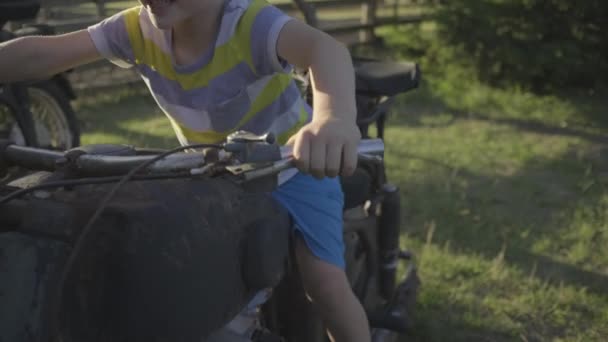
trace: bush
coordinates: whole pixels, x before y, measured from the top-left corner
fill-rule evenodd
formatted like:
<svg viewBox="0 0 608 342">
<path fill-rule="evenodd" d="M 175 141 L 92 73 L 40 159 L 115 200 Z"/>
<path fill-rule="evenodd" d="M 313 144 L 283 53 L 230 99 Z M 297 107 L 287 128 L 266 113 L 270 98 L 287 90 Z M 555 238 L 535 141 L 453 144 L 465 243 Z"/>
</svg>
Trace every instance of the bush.
<svg viewBox="0 0 608 342">
<path fill-rule="evenodd" d="M 437 16 L 439 27 L 439 39 L 444 43 L 461 48 L 476 66 L 480 78 L 493 84 L 519 84 L 534 90 L 547 90 L 568 87 L 593 87 L 608 80 L 608 40 L 605 35 L 608 30 L 608 1 L 600 0 L 572 1 L 566 0 L 450 0 L 440 9 Z"/>
</svg>

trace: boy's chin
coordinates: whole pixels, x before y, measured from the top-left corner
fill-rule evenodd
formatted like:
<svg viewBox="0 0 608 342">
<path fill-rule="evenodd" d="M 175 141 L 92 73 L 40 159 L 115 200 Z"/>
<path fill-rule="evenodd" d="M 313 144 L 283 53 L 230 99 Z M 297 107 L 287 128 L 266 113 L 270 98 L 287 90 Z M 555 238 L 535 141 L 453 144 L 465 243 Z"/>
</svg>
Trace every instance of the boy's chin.
<svg viewBox="0 0 608 342">
<path fill-rule="evenodd" d="M 158 18 L 153 15 L 151 15 L 150 20 L 154 27 L 161 30 L 168 30 L 172 28 L 173 24 L 173 22 L 167 18 Z"/>
</svg>

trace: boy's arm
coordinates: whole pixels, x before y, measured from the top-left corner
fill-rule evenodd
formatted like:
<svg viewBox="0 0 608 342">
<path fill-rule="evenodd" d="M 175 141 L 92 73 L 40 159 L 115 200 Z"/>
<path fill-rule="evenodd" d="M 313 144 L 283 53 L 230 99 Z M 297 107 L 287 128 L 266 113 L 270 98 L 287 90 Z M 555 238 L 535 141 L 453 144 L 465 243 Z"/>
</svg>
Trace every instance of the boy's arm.
<svg viewBox="0 0 608 342">
<path fill-rule="evenodd" d="M 80 65 L 95 61 L 101 58 L 86 29 L 71 33 L 54 36 L 35 36 L 19 38 L 0 44 L 0 83 L 5 83 L 46 78 L 58 73 Z"/>
<path fill-rule="evenodd" d="M 327 34 L 311 27 L 298 20 L 290 20 L 282 29 L 278 38 L 277 49 L 279 56 L 298 67 L 310 69 L 313 91 L 314 105 L 312 122 L 302 128 L 290 141 L 294 146 L 294 154 L 299 169 L 304 172 L 309 172 L 316 177 L 328 176 L 333 177 L 339 174 L 346 176 L 352 174 L 356 166 L 357 160 L 356 148 L 361 136 L 356 121 L 355 82 L 351 56 L 346 47 Z"/>
</svg>

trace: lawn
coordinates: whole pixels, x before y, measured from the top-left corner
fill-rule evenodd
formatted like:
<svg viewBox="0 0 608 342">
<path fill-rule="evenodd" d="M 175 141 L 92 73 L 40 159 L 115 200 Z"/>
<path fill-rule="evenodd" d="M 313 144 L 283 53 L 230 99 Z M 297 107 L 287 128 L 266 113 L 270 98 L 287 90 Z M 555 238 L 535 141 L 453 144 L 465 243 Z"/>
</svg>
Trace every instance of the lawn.
<svg viewBox="0 0 608 342">
<path fill-rule="evenodd" d="M 415 30 L 409 27 L 380 30 L 388 49 L 363 50 L 359 52 L 394 59 L 417 59 L 421 64 L 425 78 L 420 89 L 399 97 L 386 133 L 387 159 L 390 179 L 400 187 L 402 194 L 402 244 L 415 252 L 422 282 L 414 329 L 405 341 L 605 341 L 608 337 L 608 123 L 606 119 L 607 97 L 603 91 L 580 91 L 538 95 L 517 87 L 494 88 L 478 80 L 466 65 L 420 53 L 412 43 L 419 35 L 433 32 L 433 24 L 425 24 Z M 177 145 L 166 119 L 141 86 L 83 95 L 76 104 L 78 115 L 83 122 L 83 143 L 128 143 L 140 146 L 167 147 Z"/>
</svg>

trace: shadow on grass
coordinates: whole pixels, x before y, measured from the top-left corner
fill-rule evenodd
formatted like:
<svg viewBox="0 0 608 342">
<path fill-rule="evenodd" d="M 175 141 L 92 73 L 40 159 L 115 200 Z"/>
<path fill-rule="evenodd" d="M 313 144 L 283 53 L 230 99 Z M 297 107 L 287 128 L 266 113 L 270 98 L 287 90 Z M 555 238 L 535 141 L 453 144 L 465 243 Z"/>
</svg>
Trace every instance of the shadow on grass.
<svg viewBox="0 0 608 342">
<path fill-rule="evenodd" d="M 433 317 L 416 317 L 416 323 L 415 330 L 401 337 L 400 342 L 417 342 L 440 341 L 492 342 L 504 342 L 513 341 L 513 335 L 502 333 L 498 331 L 474 325 L 464 321 L 462 314 L 466 312 L 470 312 L 471 308 L 460 305 L 452 304 L 454 303 L 439 303 L 433 304 L 425 309 L 429 311 L 441 312 L 443 314 Z"/>
<path fill-rule="evenodd" d="M 562 283 L 584 288 L 601 295 L 608 296 L 608 267 L 602 243 L 608 242 L 608 232 L 603 229 L 605 216 L 602 211 L 608 209 L 601 201 L 606 192 L 607 182 L 596 174 L 590 174 L 587 179 L 592 185 L 586 189 L 579 177 L 592 164 L 594 170 L 608 170 L 608 160 L 597 159 L 580 161 L 572 151 L 555 160 L 536 160 L 512 175 L 491 177 L 452 167 L 448 162 L 400 151 L 393 151 L 391 157 L 396 160 L 417 160 L 429 165 L 430 172 L 420 181 L 394 176 L 403 192 L 404 218 L 412 238 L 423 241 L 427 233 L 424 227 L 430 222 L 437 226 L 432 241 L 438 245 L 448 243 L 457 250 L 467 253 L 479 254 L 491 260 L 505 248 L 505 261 L 514 265 L 522 271 L 554 284 Z M 587 208 L 596 213 L 585 222 L 576 222 L 576 212 Z M 582 257 L 570 257 L 575 243 L 584 243 L 588 251 Z M 577 230 L 584 223 L 592 225 L 592 234 L 586 231 L 576 237 L 576 231 L 567 233 L 568 229 Z M 542 252 L 535 252 L 540 247 Z"/>
<path fill-rule="evenodd" d="M 436 96 L 427 84 L 421 88 L 400 98 L 400 108 L 406 108 L 404 113 L 393 112 L 389 121 L 393 124 L 415 127 L 423 126 L 428 127 L 430 123 L 423 123 L 425 119 L 443 117 L 430 125 L 438 127 L 444 127 L 452 124 L 459 120 L 475 120 L 511 126 L 521 131 L 548 135 L 579 138 L 594 143 L 608 145 L 608 134 L 600 133 L 608 127 L 608 116 L 605 115 L 608 104 L 607 97 L 601 99 L 597 96 L 581 98 L 574 96 L 568 99 L 563 99 L 564 105 L 575 107 L 578 120 L 583 122 L 574 122 L 570 128 L 566 124 L 561 126 L 549 123 L 551 119 L 551 113 L 547 113 L 547 120 L 541 120 L 511 117 L 496 115 L 492 116 L 472 111 L 465 111 L 446 104 L 440 96 Z M 484 103 L 484 107 L 495 108 L 500 108 L 501 104 L 489 99 L 487 103 Z M 608 91 L 604 94 L 608 96 Z"/>
<path fill-rule="evenodd" d="M 568 287 L 604 298 L 603 303 L 597 303 L 600 311 L 608 298 L 608 256 L 604 247 L 608 240 L 608 231 L 605 227 L 608 208 L 606 198 L 608 182 L 593 171 L 586 177 L 595 182 L 590 187 L 582 186 L 580 177 L 591 163 L 594 170 L 608 169 L 608 160 L 581 160 L 570 151 L 554 159 L 534 160 L 513 174 L 490 176 L 451 166 L 450 162 L 403 151 L 391 151 L 390 159 L 404 161 L 403 166 L 407 170 L 409 161 L 425 165 L 408 171 L 398 170 L 391 177 L 402 190 L 402 221 L 409 240 L 420 246 L 425 246 L 432 225 L 432 245 L 438 248 L 449 246 L 449 254 L 439 254 L 446 259 L 453 255 L 465 255 L 489 262 L 500 258 L 503 264 L 516 270 L 520 276 L 510 277 L 502 284 L 507 290 L 488 287 L 492 303 L 500 303 L 501 296 L 509 293 L 519 300 L 527 296 L 539 296 L 539 288 L 530 288 L 529 279 L 535 279 L 554 288 Z M 578 326 L 601 335 L 605 328 L 596 319 L 598 312 L 575 300 L 560 305 L 560 314 L 570 316 L 571 322 L 561 323 L 553 318 L 551 313 L 527 318 L 518 316 L 506 318 L 492 317 L 517 313 L 516 309 L 495 310 L 485 305 L 479 287 L 487 286 L 489 274 L 466 274 L 470 266 L 454 265 L 466 286 L 455 280 L 456 297 L 469 295 L 477 298 L 465 307 L 454 307 L 451 282 L 442 272 L 453 263 L 435 256 L 431 262 L 426 261 L 420 270 L 422 279 L 422 292 L 427 291 L 426 298 L 421 299 L 413 335 L 402 341 L 544 341 L 574 333 L 571 326 Z M 542 311 L 551 306 L 550 301 L 537 304 L 529 304 L 531 309 Z M 517 328 L 502 330 L 501 322 L 513 323 Z M 426 170 L 424 176 L 414 177 L 413 172 Z M 582 246 L 583 255 L 576 255 L 577 248 Z M 474 263 L 470 269 L 480 270 Z M 425 269 L 436 265 L 436 270 Z"/>
</svg>

